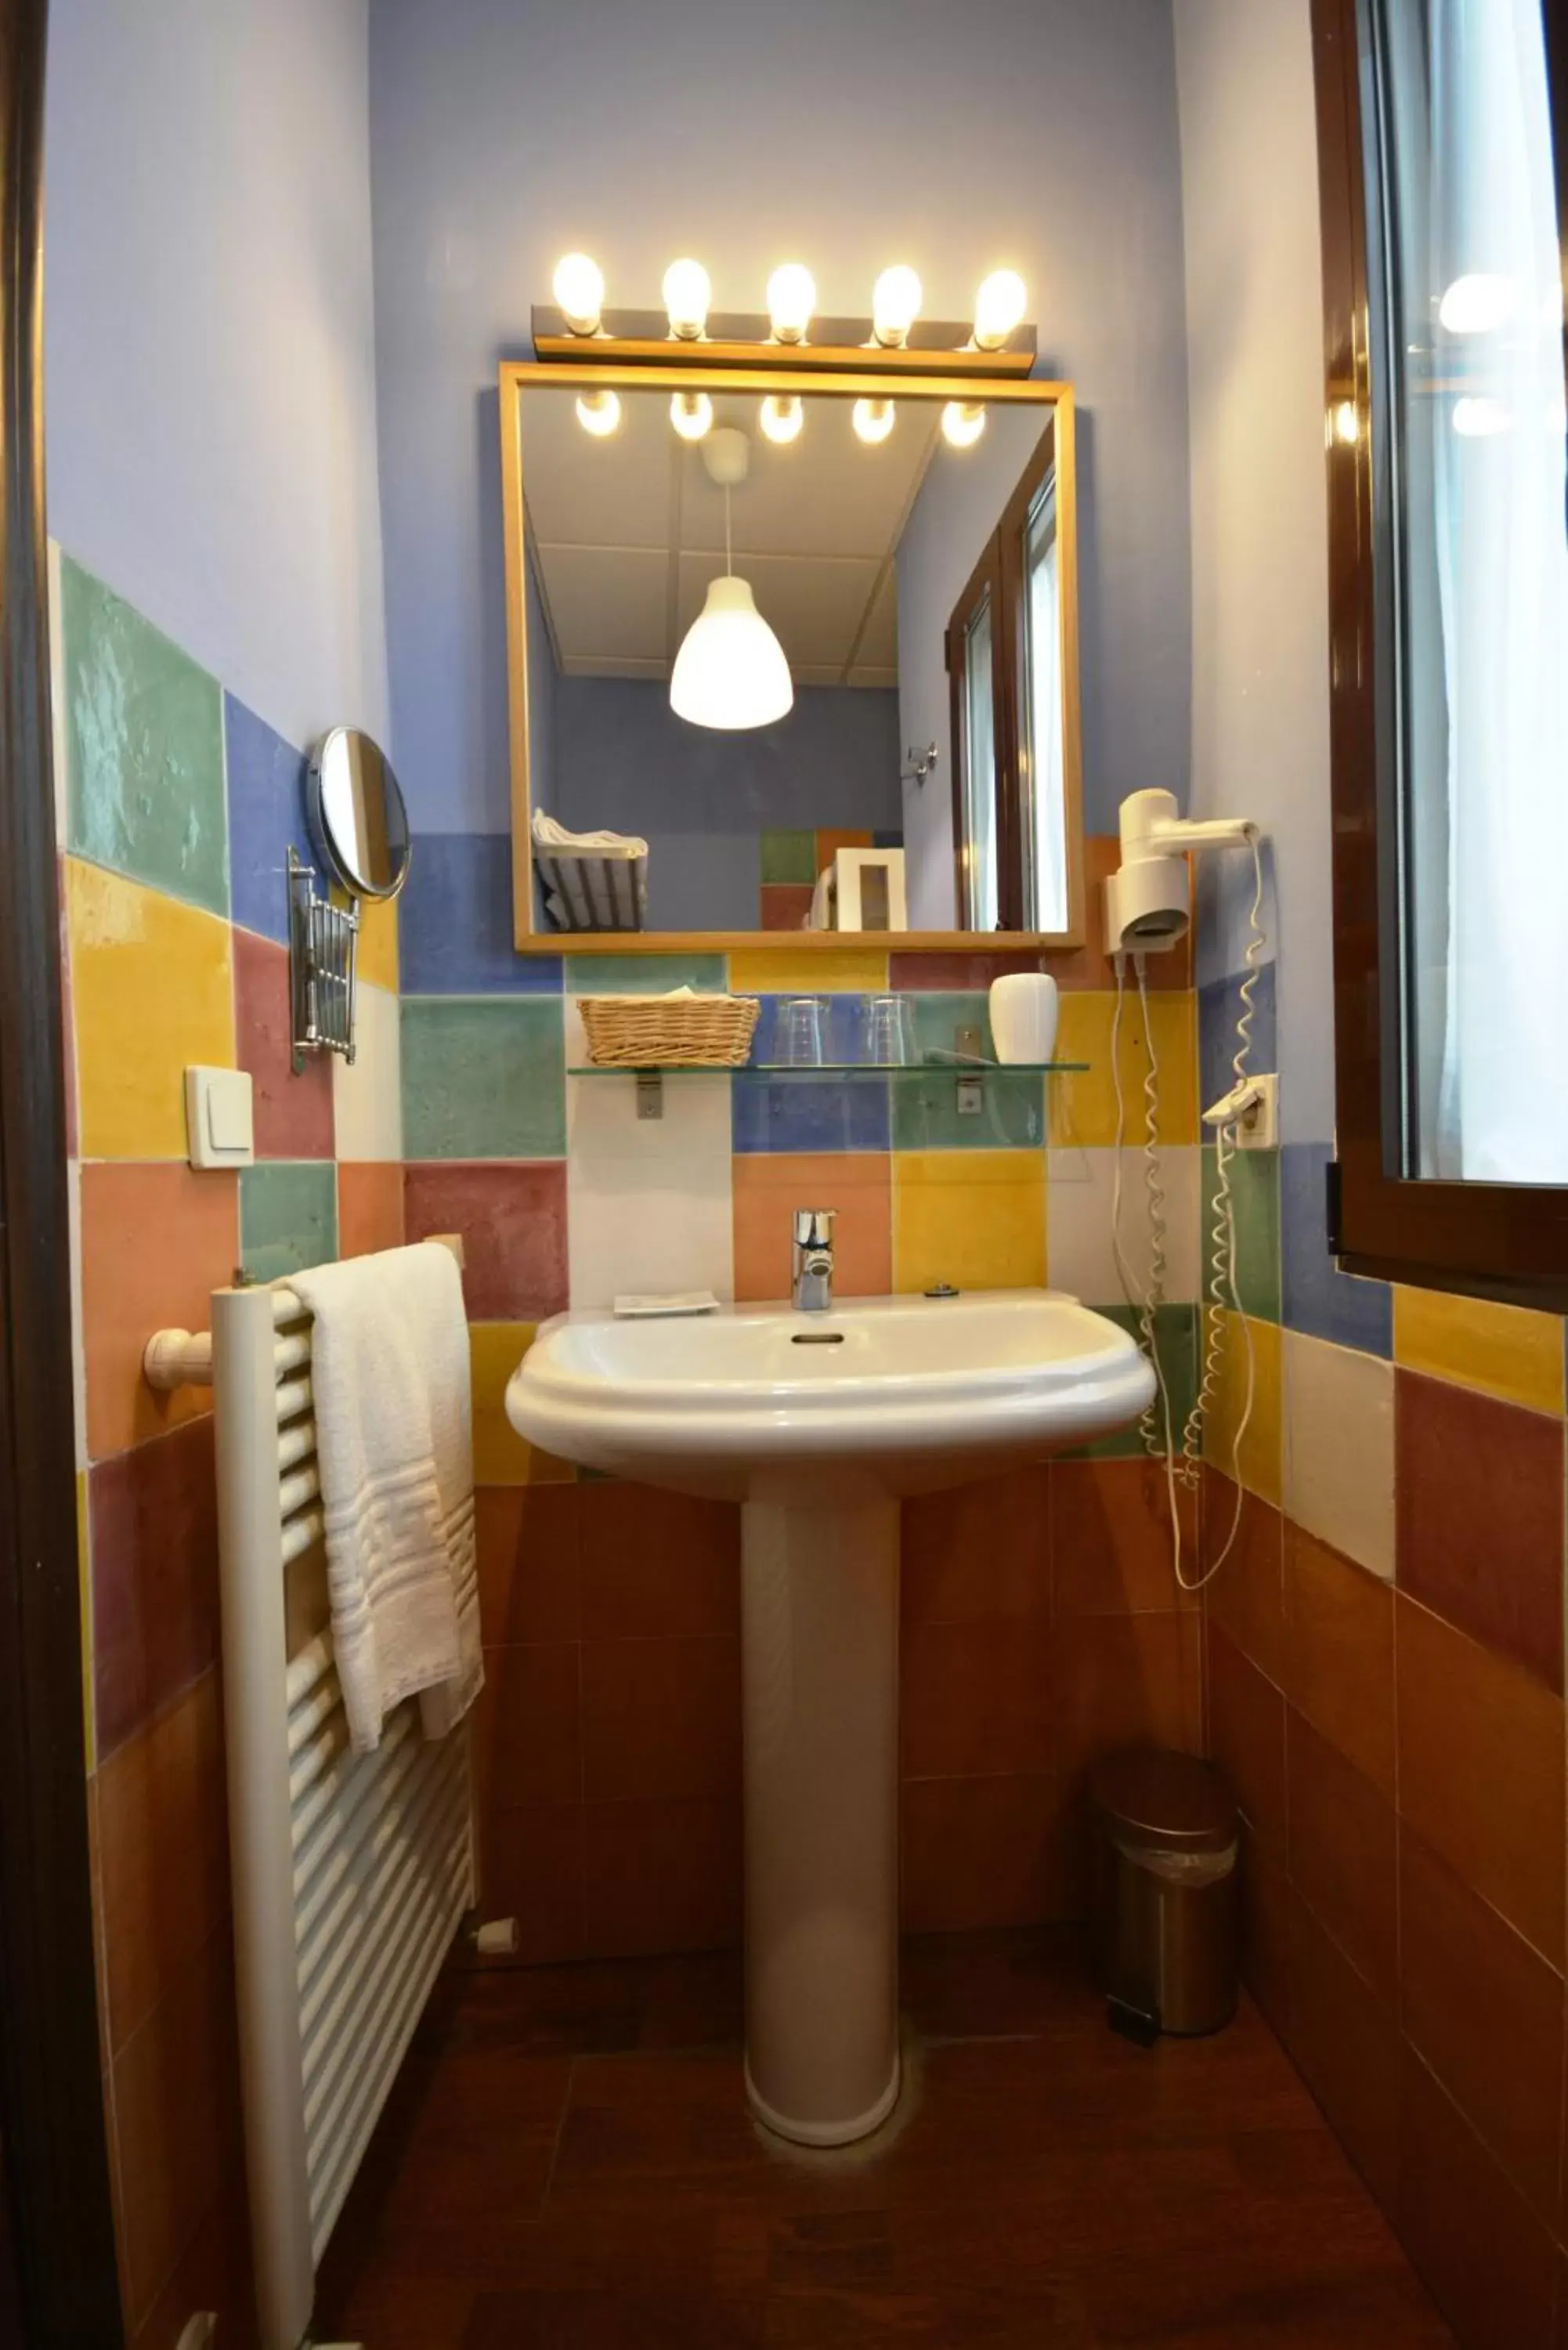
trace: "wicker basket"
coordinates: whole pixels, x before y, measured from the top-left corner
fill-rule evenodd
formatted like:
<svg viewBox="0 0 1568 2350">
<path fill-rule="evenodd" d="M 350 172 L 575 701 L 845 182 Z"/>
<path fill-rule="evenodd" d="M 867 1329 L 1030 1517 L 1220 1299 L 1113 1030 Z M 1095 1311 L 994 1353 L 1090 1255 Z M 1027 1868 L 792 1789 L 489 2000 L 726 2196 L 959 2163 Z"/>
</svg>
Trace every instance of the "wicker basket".
<svg viewBox="0 0 1568 2350">
<path fill-rule="evenodd" d="M 737 1067 L 745 1064 L 761 1008 L 757 998 L 709 995 L 669 997 L 625 995 L 578 998 L 591 1062 L 596 1066 L 655 1067 L 688 1065 Z"/>
</svg>

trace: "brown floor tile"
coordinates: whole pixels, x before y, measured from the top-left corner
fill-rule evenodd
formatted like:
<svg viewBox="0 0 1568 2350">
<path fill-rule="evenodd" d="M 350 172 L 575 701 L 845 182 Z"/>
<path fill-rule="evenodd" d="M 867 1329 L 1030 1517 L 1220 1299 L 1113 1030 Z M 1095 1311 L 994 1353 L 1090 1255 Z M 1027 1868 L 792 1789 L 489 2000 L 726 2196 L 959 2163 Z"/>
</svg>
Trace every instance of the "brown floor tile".
<svg viewBox="0 0 1568 2350">
<path fill-rule="evenodd" d="M 1240 1523 L 1233 1546 L 1203 1595 L 1210 1615 L 1253 1665 L 1277 1685 L 1282 1685 L 1284 1649 L 1284 1523 L 1280 1511 L 1250 1491 L 1242 1491 Z M 1202 1488 L 1202 1565 L 1208 1572 L 1223 1553 L 1235 1522 L 1237 1489 L 1220 1471 L 1207 1467 Z"/>
<path fill-rule="evenodd" d="M 1285 1776 L 1285 1704 L 1277 1689 L 1236 1648 L 1224 1632 L 1212 1623 L 1209 1628 L 1209 1744 L 1213 1760 L 1220 1765 L 1259 1843 L 1282 1862 L 1286 1845 Z"/>
<path fill-rule="evenodd" d="M 1398 1599 L 1397 1632 L 1401 1813 L 1476 1890 L 1499 1909 L 1553 1966 L 1563 1958 L 1564 1840 L 1563 1708 L 1560 1698 L 1402 1595 Z"/>
<path fill-rule="evenodd" d="M 1285 1692 L 1310 1722 L 1392 1801 L 1395 1782 L 1393 1592 L 1390 1587 L 1287 1520 L 1285 1527 Z"/>
<path fill-rule="evenodd" d="M 901 1519 L 902 1611 L 905 1626 L 961 1623 L 1047 1616 L 1050 1609 L 1051 1481 L 1061 1472 L 1059 1465 L 1030 1468 L 905 1501 Z"/>
<path fill-rule="evenodd" d="M 1053 1762 L 1052 1627 L 1042 1618 L 1015 1621 L 910 1623 L 904 1627 L 900 1664 L 900 1726 L 903 1776 L 911 1779 L 1044 1773 Z"/>
<path fill-rule="evenodd" d="M 1403 2060 L 1398 2225 L 1406 2248 L 1467 2350 L 1552 2350 L 1558 2254 L 1552 2241 L 1417 2054 L 1407 2047 Z"/>
<path fill-rule="evenodd" d="M 1406 1825 L 1400 1846 L 1400 1940 L 1402 2020 L 1405 2033 L 1512 2180 L 1549 2226 L 1554 2224 L 1559 2208 L 1559 2145 L 1562 2112 L 1564 1981 Z"/>
<path fill-rule="evenodd" d="M 1290 1870 L 1294 1885 L 1316 1917 L 1384 2002 L 1392 2006 L 1397 1996 L 1397 1886 L 1396 1815 L 1392 1804 L 1293 1708 L 1287 1710 L 1287 1786 Z"/>
<path fill-rule="evenodd" d="M 1399 1586 L 1490 1649 L 1511 1660 L 1560 1695 L 1563 1687 L 1563 1420 L 1402 1369 L 1397 1373 L 1397 1570 Z"/>
<path fill-rule="evenodd" d="M 585 1821 L 585 1934 L 589 1951 L 609 1955 L 733 1947 L 740 1939 L 742 1903 L 740 1811 L 737 1800 L 593 1802 L 587 1805 Z"/>
<path fill-rule="evenodd" d="M 1196 1607 L 1198 1598 L 1177 1584 L 1167 1479 L 1159 1466 L 1146 1460 L 1058 1461 L 1052 1470 L 1052 1565 L 1054 1605 L 1057 1616 L 1122 1616 Z M 1178 1484 L 1178 1509 L 1186 1571 L 1191 1575 L 1198 1554 L 1196 1494 Z"/>
<path fill-rule="evenodd" d="M 579 1488 L 583 1637 L 594 1640 L 738 1634 L 740 1619 L 740 1518 L 737 1507 L 619 1482 L 592 1481 Z"/>
</svg>

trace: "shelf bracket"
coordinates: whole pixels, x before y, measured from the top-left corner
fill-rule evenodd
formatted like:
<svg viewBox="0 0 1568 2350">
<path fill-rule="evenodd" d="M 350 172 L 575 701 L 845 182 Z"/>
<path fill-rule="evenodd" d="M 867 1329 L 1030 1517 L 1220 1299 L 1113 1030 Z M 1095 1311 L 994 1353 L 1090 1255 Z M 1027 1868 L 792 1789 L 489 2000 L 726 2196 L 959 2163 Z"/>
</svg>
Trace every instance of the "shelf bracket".
<svg viewBox="0 0 1568 2350">
<path fill-rule="evenodd" d="M 664 1089 L 662 1074 L 656 1072 L 639 1072 L 636 1076 L 636 1117 L 640 1121 L 658 1121 L 662 1119 L 664 1111 Z"/>
</svg>

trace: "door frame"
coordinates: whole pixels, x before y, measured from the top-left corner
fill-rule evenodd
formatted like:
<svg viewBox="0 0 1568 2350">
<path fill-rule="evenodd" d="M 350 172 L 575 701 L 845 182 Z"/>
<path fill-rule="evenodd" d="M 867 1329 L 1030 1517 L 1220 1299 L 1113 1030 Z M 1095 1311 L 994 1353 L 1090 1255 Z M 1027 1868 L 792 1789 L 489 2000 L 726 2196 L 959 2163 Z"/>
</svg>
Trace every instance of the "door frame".
<svg viewBox="0 0 1568 2350">
<path fill-rule="evenodd" d="M 43 157 L 47 0 L 11 0 L 0 12 L 0 2125 L 6 2149 L 11 2227 L 28 2350 L 114 2350 L 122 2341 L 96 1985 L 83 1689 L 58 873 L 52 767 L 42 407 Z"/>
</svg>

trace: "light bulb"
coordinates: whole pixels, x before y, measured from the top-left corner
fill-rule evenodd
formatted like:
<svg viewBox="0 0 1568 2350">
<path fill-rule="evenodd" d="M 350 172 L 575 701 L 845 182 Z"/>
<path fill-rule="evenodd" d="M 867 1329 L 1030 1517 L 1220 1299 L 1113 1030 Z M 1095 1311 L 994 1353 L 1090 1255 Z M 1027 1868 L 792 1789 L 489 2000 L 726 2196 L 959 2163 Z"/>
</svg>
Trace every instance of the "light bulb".
<svg viewBox="0 0 1568 2350">
<path fill-rule="evenodd" d="M 800 434 L 804 422 L 804 404 L 799 395 L 775 396 L 765 398 L 761 405 L 759 420 L 763 432 L 774 443 L 783 445 L 794 442 Z"/>
<path fill-rule="evenodd" d="M 680 339 L 696 339 L 703 335 L 711 292 L 709 276 L 701 264 L 689 257 L 674 261 L 665 272 L 661 290 L 672 333 Z"/>
<path fill-rule="evenodd" d="M 1359 419 L 1357 408 L 1354 400 L 1345 400 L 1336 404 L 1333 411 L 1333 430 L 1335 440 L 1345 446 L 1355 446 L 1359 439 Z"/>
<path fill-rule="evenodd" d="M 1444 293 L 1439 303 L 1439 318 L 1446 330 L 1458 336 L 1493 332 L 1508 322 L 1518 304 L 1518 286 L 1509 276 L 1488 273 L 1471 273 L 1456 277 Z"/>
<path fill-rule="evenodd" d="M 887 347 L 903 346 L 920 308 L 922 291 L 919 277 L 911 267 L 899 264 L 884 271 L 876 281 L 873 295 L 873 329 L 876 341 Z"/>
<path fill-rule="evenodd" d="M 1014 270 L 1002 269 L 990 274 L 980 286 L 976 299 L 973 340 L 981 349 L 996 350 L 1005 343 L 1022 321 L 1028 298 L 1023 280 Z"/>
<path fill-rule="evenodd" d="M 804 341 L 815 306 L 816 291 L 811 274 L 801 263 L 785 263 L 774 270 L 769 279 L 766 296 L 774 339 L 791 345 Z"/>
<path fill-rule="evenodd" d="M 1494 437 L 1511 430 L 1512 421 L 1511 411 L 1504 402 L 1489 396 L 1464 396 L 1456 400 L 1452 419 L 1453 430 L 1462 437 L 1472 439 Z"/>
<path fill-rule="evenodd" d="M 619 424 L 621 411 L 618 397 L 613 390 L 601 390 L 577 397 L 576 403 L 576 417 L 583 428 L 595 437 L 604 438 L 613 433 Z"/>
<path fill-rule="evenodd" d="M 673 395 L 670 405 L 670 421 L 678 435 L 691 443 L 703 440 L 712 425 L 713 412 L 711 398 L 704 392 L 692 393 L 687 392 Z"/>
<path fill-rule="evenodd" d="M 553 296 L 573 335 L 590 338 L 599 331 L 605 288 L 602 272 L 588 255 L 574 252 L 564 256 L 556 265 L 552 284 Z"/>
<path fill-rule="evenodd" d="M 855 402 L 852 413 L 854 430 L 863 442 L 875 445 L 886 441 L 892 430 L 895 420 L 895 408 L 892 400 L 860 399 Z"/>
<path fill-rule="evenodd" d="M 941 421 L 943 434 L 948 442 L 956 449 L 966 449 L 973 446 L 984 431 L 986 420 L 985 407 L 979 403 L 952 401 L 944 406 Z"/>
</svg>

